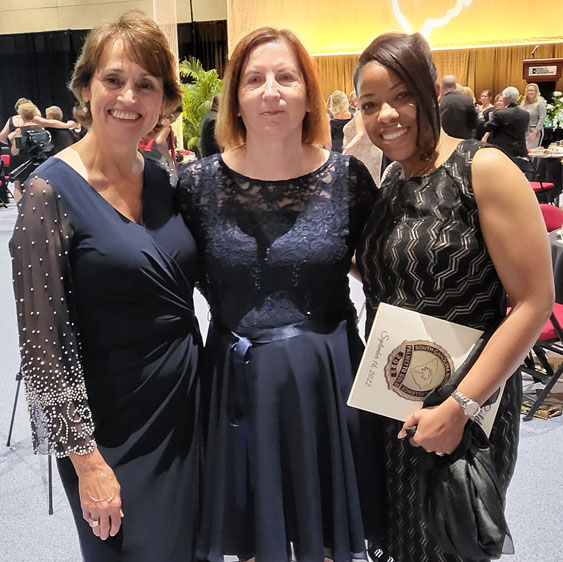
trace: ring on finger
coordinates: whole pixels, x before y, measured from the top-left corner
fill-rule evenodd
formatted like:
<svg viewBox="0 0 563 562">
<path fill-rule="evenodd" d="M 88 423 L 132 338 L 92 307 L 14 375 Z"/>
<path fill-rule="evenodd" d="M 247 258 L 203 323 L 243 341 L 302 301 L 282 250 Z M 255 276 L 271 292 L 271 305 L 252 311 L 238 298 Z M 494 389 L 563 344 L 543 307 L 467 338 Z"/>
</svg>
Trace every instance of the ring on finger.
<svg viewBox="0 0 563 562">
<path fill-rule="evenodd" d="M 443 457 L 445 453 L 441 452 L 435 452 L 436 455 L 440 457 Z"/>
<path fill-rule="evenodd" d="M 95 528 L 99 526 L 99 520 L 95 520 L 87 519 L 87 522 L 91 528 Z"/>
</svg>

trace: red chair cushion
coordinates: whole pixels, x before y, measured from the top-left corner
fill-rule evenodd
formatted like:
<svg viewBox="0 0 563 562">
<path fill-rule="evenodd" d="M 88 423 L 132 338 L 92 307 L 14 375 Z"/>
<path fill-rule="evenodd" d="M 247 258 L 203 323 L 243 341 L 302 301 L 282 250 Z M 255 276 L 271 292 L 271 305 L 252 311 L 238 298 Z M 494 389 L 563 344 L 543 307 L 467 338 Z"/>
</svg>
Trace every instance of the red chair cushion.
<svg viewBox="0 0 563 562">
<path fill-rule="evenodd" d="M 562 227 L 563 223 L 563 211 L 558 207 L 554 205 L 544 204 L 540 204 L 540 209 L 541 209 L 548 233 L 558 229 Z"/>
<path fill-rule="evenodd" d="M 530 185 L 531 185 L 534 192 L 539 192 L 554 189 L 554 184 L 551 182 L 541 182 L 529 181 Z"/>
<path fill-rule="evenodd" d="M 551 320 L 548 320 L 541 333 L 539 337 L 538 336 L 538 341 L 546 341 L 556 339 L 557 335 L 553 326 Z M 553 313 L 561 326 L 563 326 L 563 305 L 558 303 L 554 303 Z"/>
</svg>

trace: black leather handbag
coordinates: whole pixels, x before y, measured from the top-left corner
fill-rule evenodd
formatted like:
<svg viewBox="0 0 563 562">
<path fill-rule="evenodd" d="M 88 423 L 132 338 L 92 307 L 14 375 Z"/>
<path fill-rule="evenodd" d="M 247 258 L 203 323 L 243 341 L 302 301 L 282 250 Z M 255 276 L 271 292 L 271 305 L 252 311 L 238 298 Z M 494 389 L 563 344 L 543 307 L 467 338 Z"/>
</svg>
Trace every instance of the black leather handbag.
<svg viewBox="0 0 563 562">
<path fill-rule="evenodd" d="M 428 531 L 442 551 L 473 560 L 495 559 L 504 554 L 514 553 L 514 547 L 504 515 L 504 496 L 493 461 L 488 439 L 478 424 L 468 420 L 461 443 L 452 454 L 441 456 L 430 454 L 425 455 L 420 482 L 424 516 Z M 484 333 L 464 362 L 447 382 L 429 395 L 424 402 L 424 408 L 440 404 L 453 392 L 479 356 L 495 329 L 491 329 Z"/>
</svg>

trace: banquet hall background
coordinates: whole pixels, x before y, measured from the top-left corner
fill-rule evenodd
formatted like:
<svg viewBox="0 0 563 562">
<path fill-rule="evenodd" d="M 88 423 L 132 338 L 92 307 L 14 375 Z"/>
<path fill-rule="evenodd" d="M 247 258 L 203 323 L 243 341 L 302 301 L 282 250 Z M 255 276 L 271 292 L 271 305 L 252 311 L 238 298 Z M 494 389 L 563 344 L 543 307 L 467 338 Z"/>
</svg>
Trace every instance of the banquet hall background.
<svg viewBox="0 0 563 562">
<path fill-rule="evenodd" d="M 286 26 L 296 31 L 316 60 L 323 92 L 326 97 L 335 89 L 350 91 L 357 54 L 378 34 L 386 30 L 422 31 L 430 41 L 439 76 L 454 74 L 459 83 L 471 87 L 475 93 L 487 88 L 497 93 L 510 84 L 522 90 L 526 84 L 522 72 L 522 60 L 531 58 L 535 45 L 534 59 L 563 58 L 563 1 L 545 0 L 534 8 L 522 1 L 498 0 L 494 4 L 487 0 L 357 0 L 350 8 L 338 2 L 289 0 L 270 2 L 255 0 L 25 0 L 0 3 L 0 47 L 3 81 L 0 91 L 0 117 L 5 119 L 12 114 L 14 101 L 21 96 L 30 97 L 42 108 L 55 103 L 68 115 L 74 102 L 65 85 L 88 29 L 128 9 L 137 8 L 152 16 L 162 25 L 176 29 L 179 59 L 194 55 L 202 61 L 204 68 L 216 68 L 222 76 L 229 48 L 248 30 L 263 25 Z M 555 89 L 563 90 L 563 77 L 555 84 Z"/>
</svg>

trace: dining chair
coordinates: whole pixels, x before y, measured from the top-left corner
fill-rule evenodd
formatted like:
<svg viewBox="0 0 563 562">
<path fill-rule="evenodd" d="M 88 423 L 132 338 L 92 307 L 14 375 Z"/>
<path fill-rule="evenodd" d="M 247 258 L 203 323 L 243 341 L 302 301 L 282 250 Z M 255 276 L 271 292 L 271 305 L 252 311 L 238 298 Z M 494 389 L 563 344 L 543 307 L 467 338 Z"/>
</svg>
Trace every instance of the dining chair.
<svg viewBox="0 0 563 562">
<path fill-rule="evenodd" d="M 540 209 L 541 209 L 548 233 L 559 229 L 563 226 L 563 210 L 556 206 L 548 204 L 540 203 Z"/>
<path fill-rule="evenodd" d="M 544 383 L 545 387 L 541 391 L 524 417 L 524 421 L 530 421 L 534 416 L 563 373 L 563 331 L 561 327 L 563 323 L 563 305 L 555 302 L 550 319 L 546 323 L 541 333 L 533 347 L 533 352 L 537 359 L 539 368 L 531 355 L 526 358 L 520 370 L 532 376 L 534 380 Z M 547 357 L 547 352 L 561 357 L 562 361 L 556 368 L 553 368 Z"/>
<path fill-rule="evenodd" d="M 538 200 L 538 202 L 543 203 L 555 204 L 555 200 L 558 194 L 555 189 L 555 184 L 552 182 L 546 182 L 541 180 L 541 177 L 536 167 L 529 157 L 514 157 L 513 160 L 527 178 Z"/>
</svg>

